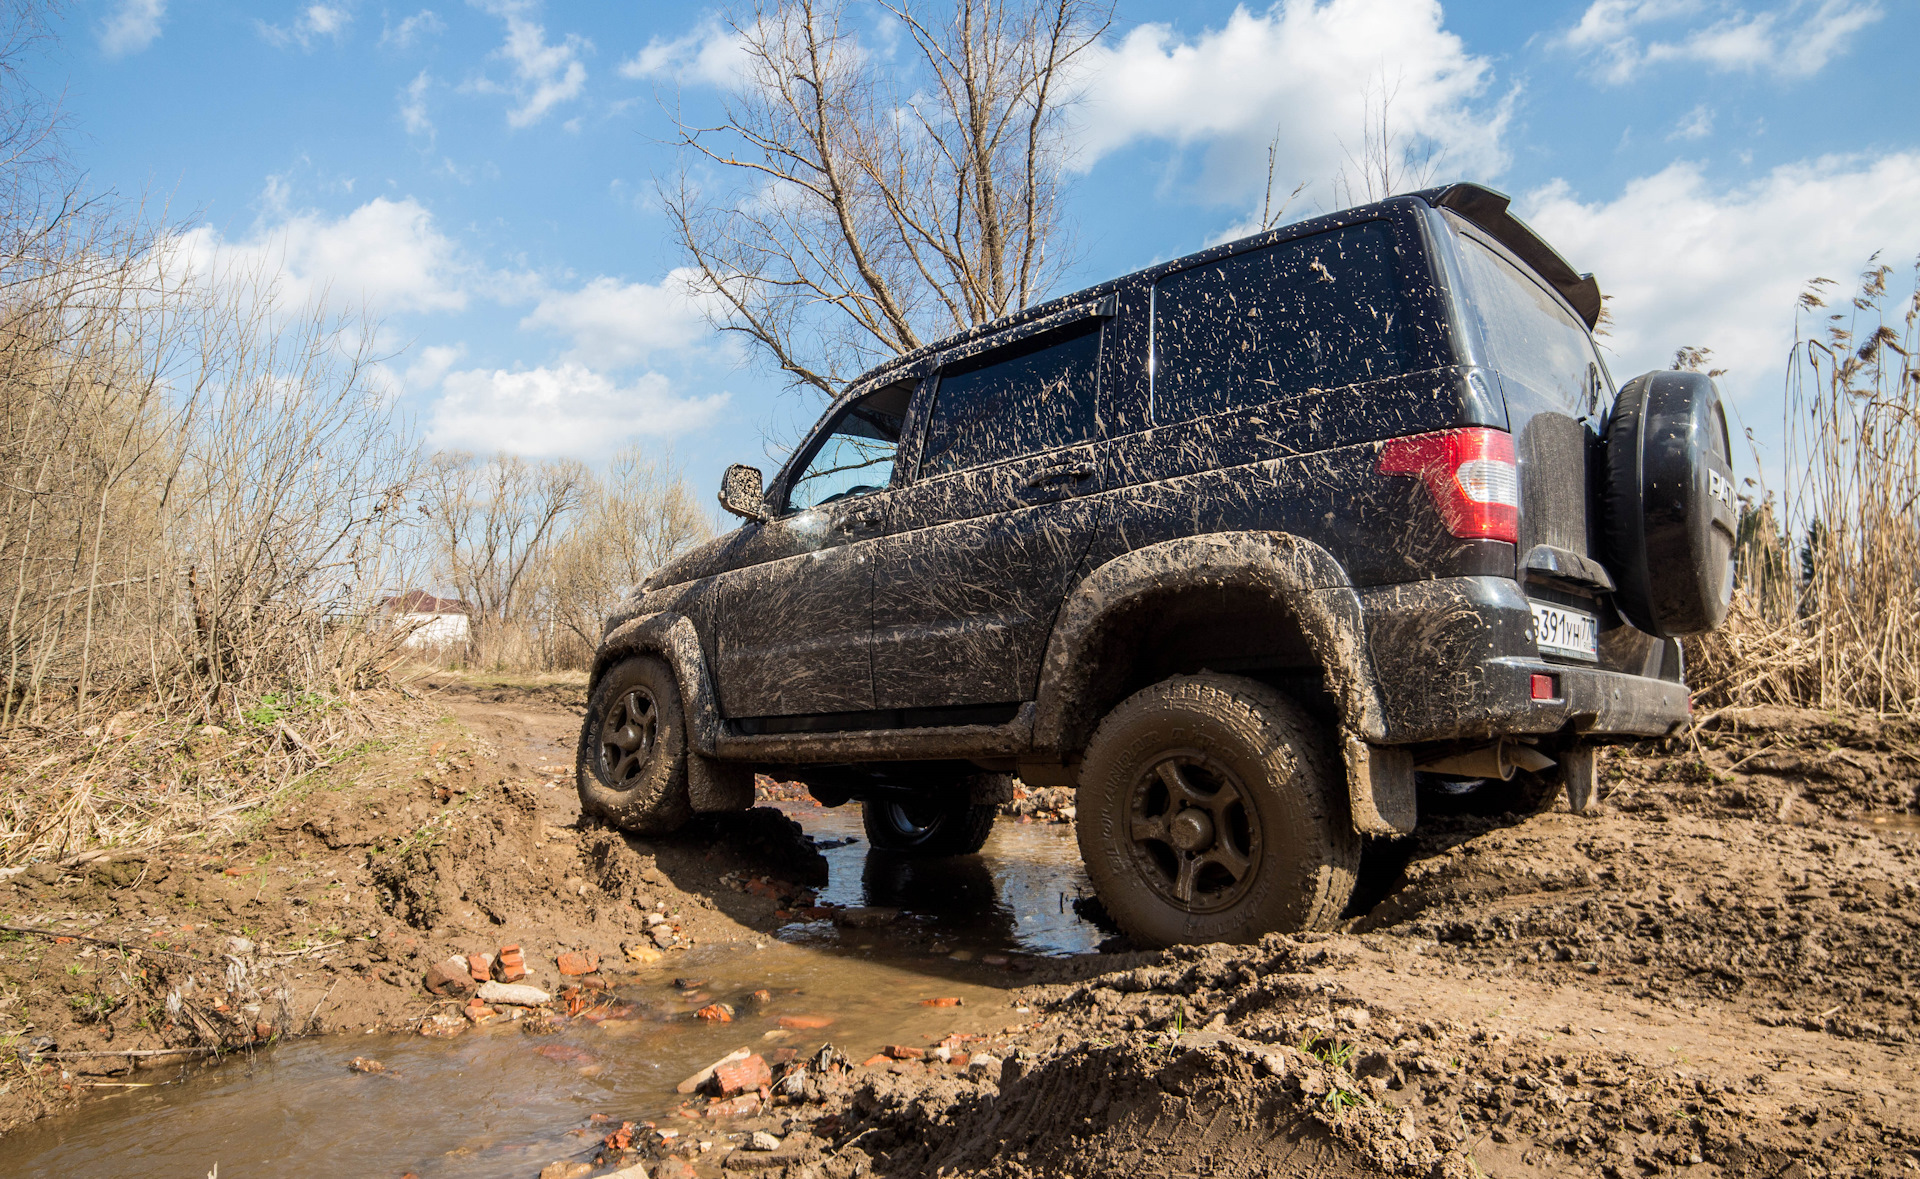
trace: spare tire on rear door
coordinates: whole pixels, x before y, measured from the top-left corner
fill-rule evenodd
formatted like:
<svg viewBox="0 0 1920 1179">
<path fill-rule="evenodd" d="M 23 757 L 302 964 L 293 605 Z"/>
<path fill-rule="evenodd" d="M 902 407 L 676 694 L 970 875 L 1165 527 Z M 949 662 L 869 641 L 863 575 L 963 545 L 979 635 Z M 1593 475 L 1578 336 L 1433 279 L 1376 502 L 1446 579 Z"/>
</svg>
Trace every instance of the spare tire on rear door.
<svg viewBox="0 0 1920 1179">
<path fill-rule="evenodd" d="M 1727 422 L 1717 389 L 1706 374 L 1682 371 L 1656 371 L 1633 379 L 1620 392 L 1606 430 L 1605 534 L 1608 564 L 1616 583 L 1615 605 L 1639 630 L 1664 638 L 1712 631 L 1724 620 L 1730 599 L 1737 517 Z"/>
</svg>

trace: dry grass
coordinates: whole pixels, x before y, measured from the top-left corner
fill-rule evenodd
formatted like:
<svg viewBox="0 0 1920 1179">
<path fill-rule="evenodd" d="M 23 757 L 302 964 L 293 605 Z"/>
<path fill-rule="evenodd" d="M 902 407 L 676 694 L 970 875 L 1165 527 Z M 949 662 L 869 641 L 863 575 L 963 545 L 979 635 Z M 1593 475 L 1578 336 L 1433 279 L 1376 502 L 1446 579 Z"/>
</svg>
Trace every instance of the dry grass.
<svg viewBox="0 0 1920 1179">
<path fill-rule="evenodd" d="M 1756 495 L 1745 506 L 1738 549 L 1739 570 L 1732 612 L 1724 630 L 1689 642 L 1690 678 L 1704 704 L 1715 710 L 1753 704 L 1780 704 L 1836 710 L 1854 709 L 1910 719 L 1920 716 L 1920 284 L 1904 302 L 1888 293 L 1893 270 L 1874 259 L 1851 297 L 1830 309 L 1829 280 L 1815 280 L 1800 297 L 1802 334 L 1794 349 L 1785 401 L 1788 482 L 1781 496 Z"/>
<path fill-rule="evenodd" d="M 362 694 L 383 684 L 402 636 L 364 624 L 403 556 L 405 506 L 419 478 L 413 437 L 374 384 L 369 325 L 312 308 L 287 308 L 257 275 L 196 270 L 178 251 L 179 235 L 105 217 L 61 220 L 30 236 L 36 250 L 0 261 L 11 280 L 0 293 L 0 659 L 0 767 L 10 786 L 0 798 L 0 863 L 60 857 L 97 845 L 142 844 L 205 828 L 268 798 L 367 730 Z"/>
</svg>

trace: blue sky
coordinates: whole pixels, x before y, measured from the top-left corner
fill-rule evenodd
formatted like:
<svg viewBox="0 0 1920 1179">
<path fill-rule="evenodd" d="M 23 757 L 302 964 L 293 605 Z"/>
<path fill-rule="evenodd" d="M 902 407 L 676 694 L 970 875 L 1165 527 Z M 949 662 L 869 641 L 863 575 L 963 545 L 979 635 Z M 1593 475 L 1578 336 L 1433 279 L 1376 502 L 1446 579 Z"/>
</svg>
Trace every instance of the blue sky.
<svg viewBox="0 0 1920 1179">
<path fill-rule="evenodd" d="M 678 259 L 652 184 L 676 168 L 661 97 L 709 111 L 728 75 L 730 43 L 712 7 L 441 0 L 420 4 L 82 0 L 63 19 L 60 44 L 34 64 L 40 86 L 65 98 L 73 155 L 93 186 L 167 205 L 196 248 L 280 269 L 287 292 L 366 305 L 397 349 L 389 376 L 433 445 L 598 459 L 629 440 L 672 449 L 704 496 L 728 460 L 757 461 L 811 420 L 817 408 L 712 334 L 674 280 Z M 1390 90 L 1395 128 L 1436 155 L 1434 180 L 1477 179 L 1514 194 L 1519 211 L 1613 296 L 1612 364 L 1618 379 L 1665 363 L 1679 344 L 1711 346 L 1742 414 L 1772 438 L 1796 291 L 1814 274 L 1849 282 L 1876 248 L 1903 268 L 1920 252 L 1919 5 L 1912 0 L 1585 0 L 1508 4 L 1396 0 L 1291 0 L 1272 6 L 1121 1 L 1113 29 L 1088 61 L 1068 209 L 1078 237 L 1069 290 L 1219 241 L 1257 213 L 1268 142 L 1278 129 L 1285 186 L 1306 181 L 1298 215 L 1338 206 L 1333 180 L 1359 141 L 1368 98 Z M 889 39 L 878 9 L 856 8 L 864 39 L 883 54 Z"/>
</svg>

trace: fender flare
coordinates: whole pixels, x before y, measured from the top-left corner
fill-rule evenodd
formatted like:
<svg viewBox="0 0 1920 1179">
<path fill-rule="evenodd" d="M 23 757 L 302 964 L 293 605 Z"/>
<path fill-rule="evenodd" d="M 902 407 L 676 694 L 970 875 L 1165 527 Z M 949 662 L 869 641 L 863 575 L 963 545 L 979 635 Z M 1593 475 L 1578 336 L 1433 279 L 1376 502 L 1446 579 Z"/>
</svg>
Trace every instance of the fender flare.
<svg viewBox="0 0 1920 1179">
<path fill-rule="evenodd" d="M 701 812 L 749 809 L 753 800 L 753 776 L 744 765 L 717 760 L 713 755 L 720 726 L 716 702 L 698 633 L 691 619 L 669 610 L 633 618 L 605 634 L 593 660 L 588 689 L 590 693 L 608 667 L 631 655 L 652 655 L 664 660 L 674 672 L 681 694 L 688 740 L 688 790 L 694 809 Z"/>
<path fill-rule="evenodd" d="M 1077 749 L 1099 723 L 1093 680 L 1097 659 L 1113 631 L 1130 612 L 1154 599 L 1197 588 L 1248 588 L 1264 593 L 1299 623 L 1340 714 L 1340 752 L 1345 763 L 1349 800 L 1356 828 L 1367 834 L 1401 833 L 1412 829 L 1412 774 L 1382 774 L 1389 764 L 1410 766 L 1410 759 L 1368 757 L 1386 731 L 1359 599 L 1339 562 L 1320 545 L 1285 532 L 1247 531 L 1184 537 L 1137 549 L 1110 560 L 1085 576 L 1063 602 L 1047 646 L 1037 689 L 1033 745 L 1063 756 Z"/>
</svg>

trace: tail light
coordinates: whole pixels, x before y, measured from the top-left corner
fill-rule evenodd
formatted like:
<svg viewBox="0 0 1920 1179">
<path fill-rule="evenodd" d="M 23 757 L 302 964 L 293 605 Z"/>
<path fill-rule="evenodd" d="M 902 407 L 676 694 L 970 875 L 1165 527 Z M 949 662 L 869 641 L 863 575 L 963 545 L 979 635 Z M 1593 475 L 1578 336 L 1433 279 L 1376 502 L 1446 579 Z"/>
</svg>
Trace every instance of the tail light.
<svg viewBox="0 0 1920 1179">
<path fill-rule="evenodd" d="M 1451 534 L 1459 538 L 1494 539 L 1517 544 L 1518 488 L 1517 466 L 1512 436 L 1505 432 L 1479 426 L 1393 439 L 1383 445 L 1378 470 L 1387 475 L 1414 475 L 1421 479 Z"/>
</svg>

